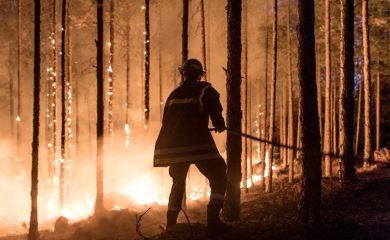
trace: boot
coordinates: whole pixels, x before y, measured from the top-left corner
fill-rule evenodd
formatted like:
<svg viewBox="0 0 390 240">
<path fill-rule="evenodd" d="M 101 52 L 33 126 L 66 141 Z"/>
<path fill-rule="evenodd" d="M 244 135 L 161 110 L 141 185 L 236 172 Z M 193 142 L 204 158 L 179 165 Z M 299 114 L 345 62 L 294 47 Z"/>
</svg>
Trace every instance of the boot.
<svg viewBox="0 0 390 240">
<path fill-rule="evenodd" d="M 228 231 L 232 229 L 233 228 L 229 225 L 221 221 L 219 215 L 223 205 L 223 201 L 218 199 L 212 199 L 209 204 L 207 208 L 207 225 L 208 235 L 212 237 L 223 233 Z"/>
<path fill-rule="evenodd" d="M 180 211 L 176 211 L 168 210 L 167 213 L 167 222 L 166 229 L 167 229 L 175 225 L 176 224 L 179 212 Z"/>
</svg>

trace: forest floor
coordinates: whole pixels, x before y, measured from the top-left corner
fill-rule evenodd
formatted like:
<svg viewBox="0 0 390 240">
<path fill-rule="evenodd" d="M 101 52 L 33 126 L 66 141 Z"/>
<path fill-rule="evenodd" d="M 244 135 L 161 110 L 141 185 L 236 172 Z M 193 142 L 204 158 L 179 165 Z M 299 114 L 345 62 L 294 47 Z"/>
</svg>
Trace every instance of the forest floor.
<svg viewBox="0 0 390 240">
<path fill-rule="evenodd" d="M 285 174 L 281 173 L 274 183 L 273 193 L 264 193 L 257 184 L 246 193 L 242 192 L 241 209 L 241 221 L 230 223 L 233 227 L 230 231 L 214 238 L 208 238 L 206 229 L 205 220 L 207 200 L 199 201 L 188 204 L 186 213 L 188 220 L 182 212 L 179 217 L 179 224 L 168 231 L 164 232 L 166 206 L 147 206 L 106 212 L 103 216 L 90 218 L 70 225 L 61 233 L 50 231 L 40 231 L 41 240 L 122 240 L 139 239 L 162 240 L 187 240 L 216 239 L 232 240 L 285 239 L 297 240 L 310 239 L 319 239 L 323 240 L 340 239 L 346 240 L 355 239 L 390 240 L 390 163 L 376 163 L 367 169 L 358 169 L 357 174 L 359 181 L 354 184 L 343 185 L 336 179 L 330 179 L 324 178 L 322 184 L 322 223 L 315 226 L 301 224 L 297 219 L 297 208 L 299 199 L 300 185 L 298 181 L 292 184 L 287 183 Z M 25 236 L 2 237 L 0 240 L 26 240 Z"/>
</svg>

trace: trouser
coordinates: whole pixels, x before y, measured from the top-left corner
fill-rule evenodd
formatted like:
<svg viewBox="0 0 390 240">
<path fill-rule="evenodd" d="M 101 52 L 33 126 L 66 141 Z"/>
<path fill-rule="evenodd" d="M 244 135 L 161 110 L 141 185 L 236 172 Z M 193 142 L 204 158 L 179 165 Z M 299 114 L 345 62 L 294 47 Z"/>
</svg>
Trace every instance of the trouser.
<svg viewBox="0 0 390 240">
<path fill-rule="evenodd" d="M 199 170 L 209 181 L 211 190 L 210 201 L 209 205 L 217 202 L 221 203 L 223 202 L 226 190 L 227 179 L 226 172 L 226 166 L 225 161 L 221 158 L 217 158 L 215 159 L 205 160 L 194 162 L 195 165 Z M 173 182 L 169 198 L 168 211 L 180 211 L 185 188 L 186 177 L 191 163 L 179 163 L 175 164 L 172 164 L 169 169 L 169 173 L 173 180 Z"/>
</svg>

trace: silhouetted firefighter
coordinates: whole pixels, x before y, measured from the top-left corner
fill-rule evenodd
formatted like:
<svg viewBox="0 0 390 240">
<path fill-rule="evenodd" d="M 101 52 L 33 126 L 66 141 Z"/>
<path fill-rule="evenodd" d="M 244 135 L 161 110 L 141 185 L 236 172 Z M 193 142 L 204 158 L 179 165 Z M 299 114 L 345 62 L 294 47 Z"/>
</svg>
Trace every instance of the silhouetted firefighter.
<svg viewBox="0 0 390 240">
<path fill-rule="evenodd" d="M 229 227 L 220 221 L 219 214 L 222 208 L 226 189 L 226 165 L 224 160 L 219 153 L 208 127 L 209 116 L 217 132 L 221 132 L 225 130 L 225 122 L 222 115 L 222 108 L 219 98 L 219 94 L 208 82 L 200 81 L 204 73 L 203 68 L 200 62 L 195 59 L 188 59 L 180 69 L 184 81 L 171 93 L 166 102 L 161 129 L 155 146 L 154 167 L 162 167 L 169 166 L 169 173 L 173 180 L 173 184 L 169 198 L 167 217 L 167 229 L 176 224 L 177 218 L 180 211 L 185 187 L 185 182 L 187 173 L 191 164 L 195 164 L 202 174 L 206 176 L 210 183 L 211 190 L 210 201 L 207 208 L 207 218 L 208 234 L 215 235 L 225 230 Z"/>
</svg>

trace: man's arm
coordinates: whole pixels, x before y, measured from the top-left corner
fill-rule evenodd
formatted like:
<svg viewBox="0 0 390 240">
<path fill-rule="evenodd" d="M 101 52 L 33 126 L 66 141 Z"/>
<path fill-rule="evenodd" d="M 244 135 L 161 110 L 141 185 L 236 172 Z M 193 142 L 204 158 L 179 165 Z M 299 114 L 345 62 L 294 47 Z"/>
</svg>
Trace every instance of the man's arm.
<svg viewBox="0 0 390 240">
<path fill-rule="evenodd" d="M 226 128 L 224 119 L 222 115 L 222 113 L 223 109 L 219 99 L 219 94 L 215 89 L 210 86 L 206 91 L 203 101 L 204 101 L 205 110 L 211 118 L 212 124 L 215 128 L 217 132 L 221 132 L 225 130 Z"/>
</svg>

